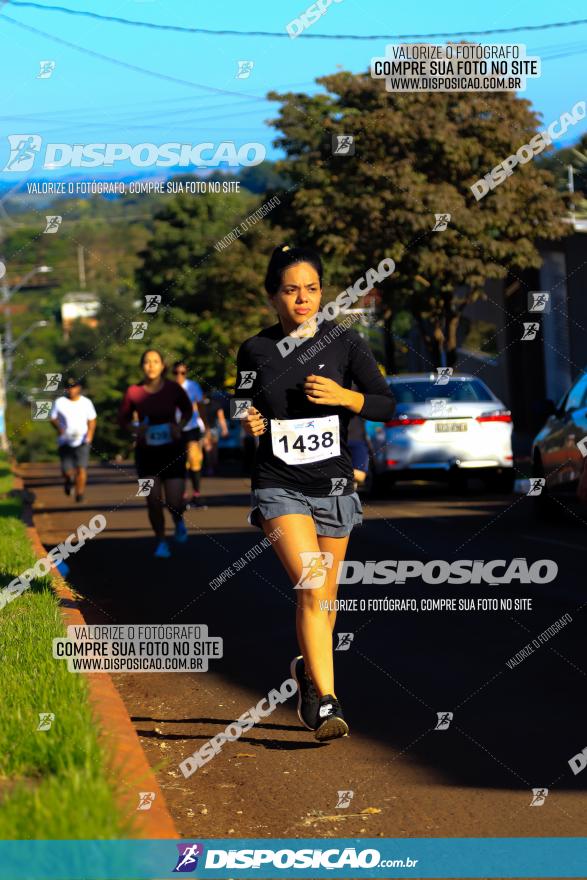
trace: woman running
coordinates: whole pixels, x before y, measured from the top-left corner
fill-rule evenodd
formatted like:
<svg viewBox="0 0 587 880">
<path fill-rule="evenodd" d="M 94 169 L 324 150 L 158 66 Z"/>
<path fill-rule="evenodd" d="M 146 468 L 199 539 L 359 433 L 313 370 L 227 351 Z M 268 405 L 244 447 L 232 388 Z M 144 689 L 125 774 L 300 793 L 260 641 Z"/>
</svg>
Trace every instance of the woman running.
<svg viewBox="0 0 587 880">
<path fill-rule="evenodd" d="M 264 285 L 279 322 L 244 342 L 238 353 L 236 398 L 253 400 L 243 424 L 248 435 L 259 438 L 252 482 L 252 510 L 248 521 L 268 534 L 280 528 L 275 550 L 297 591 L 296 632 L 301 655 L 292 660 L 291 671 L 298 684 L 298 717 L 320 742 L 349 734 L 334 686 L 332 635 L 336 619 L 337 569 L 345 554 L 352 527 L 362 522 L 362 507 L 353 486 L 353 467 L 347 441 L 347 427 L 353 413 L 374 421 L 386 421 L 394 414 L 394 399 L 365 341 L 354 331 L 345 330 L 327 319 L 320 326 L 314 318 L 319 309 L 322 291 L 322 266 L 320 258 L 312 249 L 280 246 L 272 253 Z M 284 358 L 277 342 L 292 333 L 308 337 Z M 354 381 L 359 391 L 350 390 Z"/>
<path fill-rule="evenodd" d="M 192 405 L 187 395 L 178 383 L 165 379 L 166 367 L 162 354 L 158 350 L 151 349 L 144 352 L 140 362 L 144 375 L 143 382 L 128 387 L 119 411 L 119 422 L 123 428 L 132 431 L 136 439 L 135 458 L 138 477 L 155 481 L 146 497 L 149 519 L 157 540 L 155 558 L 170 558 L 171 552 L 165 534 L 163 491 L 175 525 L 175 542 L 180 543 L 187 541 L 188 533 L 183 519 L 186 454 L 182 431 L 193 415 Z M 181 413 L 181 420 L 176 422 L 176 409 Z"/>
</svg>

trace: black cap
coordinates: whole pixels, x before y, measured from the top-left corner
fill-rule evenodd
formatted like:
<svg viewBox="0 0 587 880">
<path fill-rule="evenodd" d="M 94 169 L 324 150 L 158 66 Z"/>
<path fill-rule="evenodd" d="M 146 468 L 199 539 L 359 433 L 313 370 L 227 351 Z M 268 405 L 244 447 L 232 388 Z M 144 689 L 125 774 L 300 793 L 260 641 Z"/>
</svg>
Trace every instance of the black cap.
<svg viewBox="0 0 587 880">
<path fill-rule="evenodd" d="M 75 387 L 80 386 L 83 384 L 81 380 L 74 377 L 69 377 L 65 382 L 65 388 L 71 388 Z"/>
</svg>

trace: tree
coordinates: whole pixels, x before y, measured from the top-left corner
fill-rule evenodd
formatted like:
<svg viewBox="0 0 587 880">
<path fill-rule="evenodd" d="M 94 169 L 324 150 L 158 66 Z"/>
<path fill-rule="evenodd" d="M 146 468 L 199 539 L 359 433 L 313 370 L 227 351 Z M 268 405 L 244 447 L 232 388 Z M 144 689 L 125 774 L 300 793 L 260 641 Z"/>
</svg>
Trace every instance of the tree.
<svg viewBox="0 0 587 880">
<path fill-rule="evenodd" d="M 280 190 L 288 187 L 288 181 L 275 170 L 275 163 L 267 161 L 263 161 L 259 165 L 244 167 L 240 172 L 238 177 L 243 187 L 253 193 L 261 195 L 271 190 Z"/>
<path fill-rule="evenodd" d="M 258 197 L 242 193 L 197 195 L 177 195 L 156 216 L 153 234 L 141 256 L 143 261 L 137 273 L 138 285 L 144 295 L 157 294 L 161 296 L 161 319 L 169 325 L 178 324 L 188 327 L 192 340 L 190 350 L 182 352 L 201 375 L 217 385 L 234 376 L 236 350 L 243 340 L 274 321 L 274 317 L 262 286 L 269 253 L 287 234 L 278 227 L 271 227 L 262 220 L 246 222 L 262 203 Z M 231 240 L 230 233 L 237 228 L 240 234 Z"/>
<path fill-rule="evenodd" d="M 537 130 L 539 120 L 527 101 L 508 93 L 389 93 L 382 82 L 367 75 L 342 72 L 317 80 L 328 92 L 316 95 L 269 93 L 269 99 L 283 102 L 274 125 L 281 133 L 276 142 L 288 155 L 276 168 L 298 185 L 284 209 L 299 241 L 316 245 L 335 268 L 335 281 L 344 288 L 387 255 L 396 261 L 396 272 L 381 285 L 384 314 L 388 331 L 395 311 L 408 306 L 429 348 L 432 365 L 455 364 L 459 320 L 466 306 L 484 294 L 485 281 L 541 265 L 536 238 L 557 238 L 569 232 L 562 220 L 565 202 L 553 186 L 552 174 L 531 162 L 517 168 L 507 180 L 477 203 L 469 186 L 528 141 Z M 330 140 L 335 133 L 355 136 L 355 155 L 333 155 Z M 451 214 L 446 231 L 433 232 L 435 214 Z"/>
<path fill-rule="evenodd" d="M 587 214 L 587 134 L 583 134 L 575 145 L 559 149 L 546 155 L 541 155 L 537 160 L 538 165 L 551 171 L 555 177 L 557 189 L 562 193 L 568 193 L 569 175 L 569 166 L 573 166 L 573 186 L 575 194 L 572 198 L 568 196 L 570 202 L 574 207 L 575 211 L 583 216 Z"/>
</svg>

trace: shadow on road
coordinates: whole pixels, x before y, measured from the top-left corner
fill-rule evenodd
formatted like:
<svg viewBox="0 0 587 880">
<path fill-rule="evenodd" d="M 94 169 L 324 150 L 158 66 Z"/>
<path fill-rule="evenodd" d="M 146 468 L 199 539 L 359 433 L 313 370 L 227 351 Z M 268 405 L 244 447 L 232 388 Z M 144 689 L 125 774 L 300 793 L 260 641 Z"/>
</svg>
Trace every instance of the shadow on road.
<svg viewBox="0 0 587 880">
<path fill-rule="evenodd" d="M 396 760 L 415 762 L 452 785 L 528 790 L 534 787 L 582 789 L 587 776 L 573 776 L 567 762 L 587 744 L 587 707 L 583 698 L 587 668 L 581 602 L 571 596 L 583 592 L 583 578 L 568 550 L 539 541 L 552 535 L 531 524 L 525 504 L 529 500 L 470 494 L 456 498 L 441 487 L 409 487 L 385 502 L 366 502 L 367 521 L 353 533 L 346 558 L 362 561 L 388 559 L 479 559 L 548 558 L 556 560 L 560 573 L 554 584 L 499 587 L 487 585 L 354 585 L 341 587 L 342 598 L 533 598 L 533 610 L 437 612 L 341 611 L 336 630 L 355 634 L 350 650 L 336 652 L 337 690 L 354 731 L 390 746 L 386 773 Z M 153 539 L 108 536 L 107 530 L 71 559 L 71 582 L 85 597 L 83 610 L 88 622 L 207 624 L 210 635 L 224 638 L 224 657 L 210 666 L 227 680 L 262 696 L 289 676 L 289 662 L 296 653 L 293 591 L 270 548 L 213 591 L 209 584 L 263 538 L 258 530 L 228 531 L 223 498 L 217 494 L 214 509 L 186 515 L 200 529 L 168 560 L 153 560 Z M 138 716 L 133 720 L 212 724 L 210 736 L 234 718 L 197 717 L 198 675 L 175 675 L 182 695 L 168 717 Z M 568 611 L 574 620 L 512 670 L 505 663 Z M 257 724 L 255 742 L 272 749 L 292 746 L 263 736 L 266 731 L 291 728 Z M 454 713 L 447 730 L 436 730 L 437 713 Z M 248 492 L 235 493 L 233 485 L 226 498 L 248 505 Z M 127 507 L 133 523 L 144 514 L 134 502 Z M 206 731 L 178 738 L 208 739 Z M 296 748 L 314 748 L 314 741 L 300 741 Z M 243 513 L 230 526 L 245 525 Z"/>
</svg>

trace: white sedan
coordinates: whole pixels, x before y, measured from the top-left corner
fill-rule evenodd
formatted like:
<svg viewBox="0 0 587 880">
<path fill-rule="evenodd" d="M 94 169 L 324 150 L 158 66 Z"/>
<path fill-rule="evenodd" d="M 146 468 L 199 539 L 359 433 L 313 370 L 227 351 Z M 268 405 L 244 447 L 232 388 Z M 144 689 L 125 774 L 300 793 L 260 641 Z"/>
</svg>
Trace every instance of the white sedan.
<svg viewBox="0 0 587 880">
<path fill-rule="evenodd" d="M 370 423 L 369 430 L 372 446 L 374 479 L 389 483 L 399 479 L 435 479 L 446 477 L 458 484 L 466 474 L 481 476 L 496 490 L 510 491 L 513 485 L 513 459 L 511 439 L 513 428 L 511 413 L 482 380 L 474 376 L 454 374 L 441 385 L 438 375 L 421 373 L 387 377 L 397 405 L 395 415 L 384 426 Z"/>
</svg>

